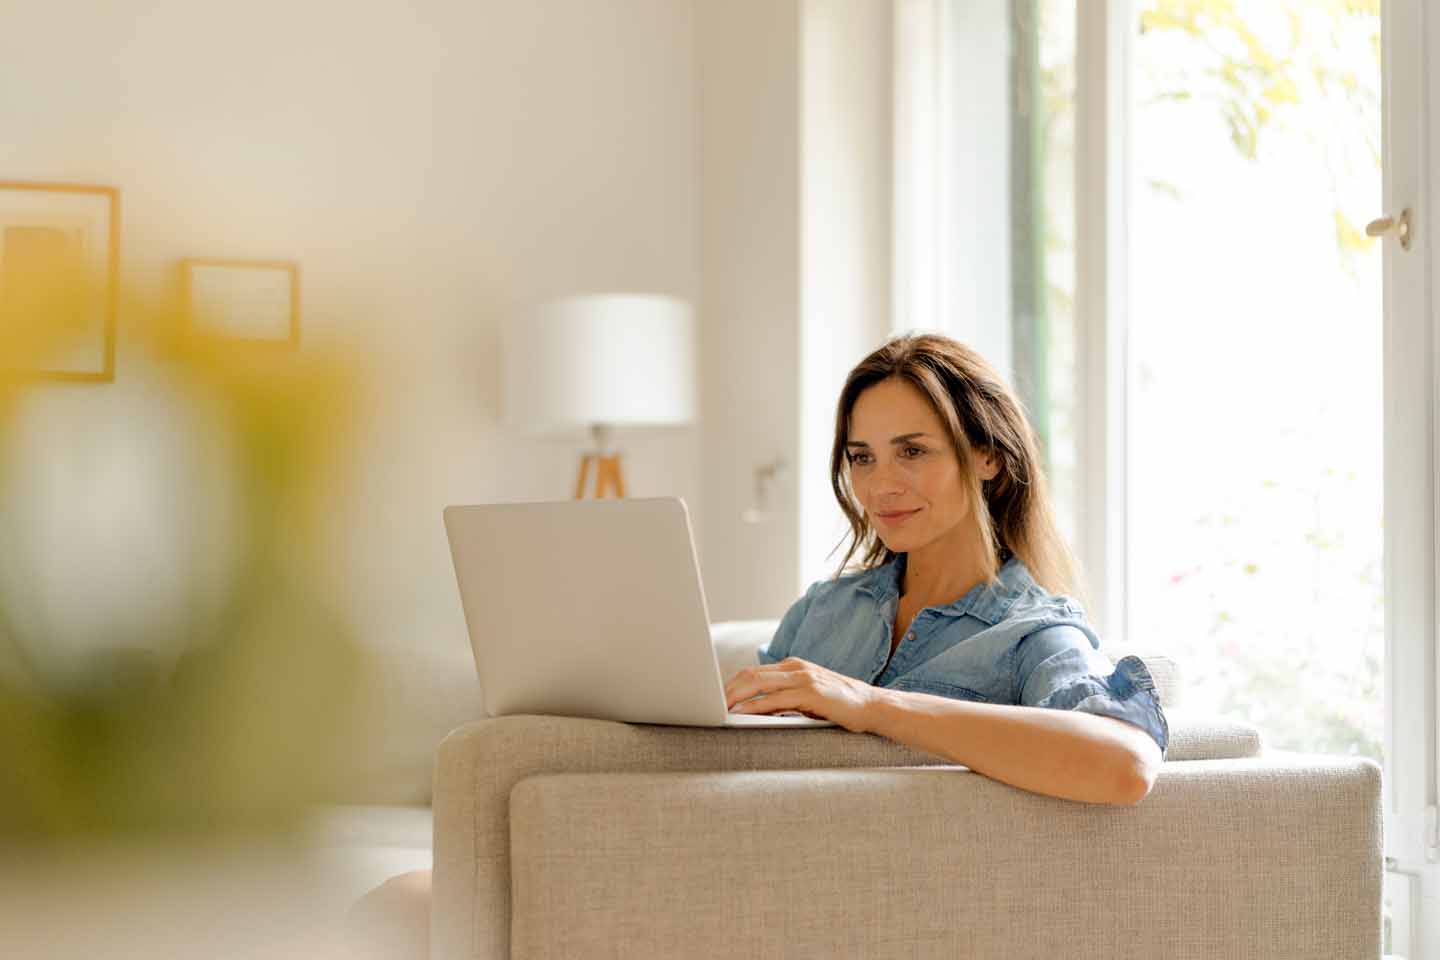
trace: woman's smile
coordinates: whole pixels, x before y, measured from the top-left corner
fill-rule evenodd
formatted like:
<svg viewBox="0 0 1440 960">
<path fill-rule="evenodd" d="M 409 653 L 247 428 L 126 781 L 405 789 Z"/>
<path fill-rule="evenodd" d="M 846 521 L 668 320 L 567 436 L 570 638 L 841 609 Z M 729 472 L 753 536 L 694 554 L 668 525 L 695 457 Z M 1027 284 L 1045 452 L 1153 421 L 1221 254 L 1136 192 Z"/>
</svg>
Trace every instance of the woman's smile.
<svg viewBox="0 0 1440 960">
<path fill-rule="evenodd" d="M 876 520 L 888 526 L 895 526 L 903 523 L 918 513 L 920 508 L 897 514 L 892 514 L 876 513 Z"/>
</svg>

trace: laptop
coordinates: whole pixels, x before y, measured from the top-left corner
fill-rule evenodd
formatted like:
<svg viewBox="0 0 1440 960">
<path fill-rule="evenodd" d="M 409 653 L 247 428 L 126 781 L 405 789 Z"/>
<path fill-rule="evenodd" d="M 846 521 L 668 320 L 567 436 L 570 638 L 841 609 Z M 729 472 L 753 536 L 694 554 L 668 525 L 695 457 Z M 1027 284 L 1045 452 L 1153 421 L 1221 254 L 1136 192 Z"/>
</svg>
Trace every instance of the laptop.
<svg viewBox="0 0 1440 960">
<path fill-rule="evenodd" d="M 791 711 L 774 714 L 728 713 L 718 661 L 713 644 L 687 506 L 680 497 L 520 502 L 446 506 L 443 517 L 487 715 L 549 714 L 663 725 L 763 728 L 837 726 L 834 722 Z"/>
</svg>

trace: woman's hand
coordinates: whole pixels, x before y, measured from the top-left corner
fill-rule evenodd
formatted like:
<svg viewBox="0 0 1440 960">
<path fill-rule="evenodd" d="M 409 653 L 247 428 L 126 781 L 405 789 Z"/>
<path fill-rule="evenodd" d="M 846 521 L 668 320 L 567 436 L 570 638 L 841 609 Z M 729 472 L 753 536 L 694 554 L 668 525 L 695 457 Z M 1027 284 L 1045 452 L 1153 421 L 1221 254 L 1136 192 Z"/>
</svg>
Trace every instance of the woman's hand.
<svg viewBox="0 0 1440 960">
<path fill-rule="evenodd" d="M 806 715 L 830 720 L 852 732 L 867 732 L 873 706 L 878 702 L 880 694 L 872 685 L 795 657 L 790 657 L 774 664 L 752 666 L 740 671 L 725 685 L 726 707 L 734 712 L 769 714 L 789 710 L 798 711 Z"/>
</svg>

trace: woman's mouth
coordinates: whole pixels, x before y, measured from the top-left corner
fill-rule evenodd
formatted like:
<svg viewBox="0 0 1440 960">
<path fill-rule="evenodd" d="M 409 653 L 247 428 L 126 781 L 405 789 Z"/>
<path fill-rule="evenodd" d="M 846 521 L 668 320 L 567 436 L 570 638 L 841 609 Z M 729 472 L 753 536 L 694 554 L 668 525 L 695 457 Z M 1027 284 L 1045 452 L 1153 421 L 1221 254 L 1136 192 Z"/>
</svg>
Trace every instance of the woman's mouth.
<svg viewBox="0 0 1440 960">
<path fill-rule="evenodd" d="M 919 507 L 914 510 L 890 514 L 880 513 L 876 513 L 876 519 L 880 522 L 888 526 L 898 525 L 904 522 L 919 512 Z"/>
</svg>

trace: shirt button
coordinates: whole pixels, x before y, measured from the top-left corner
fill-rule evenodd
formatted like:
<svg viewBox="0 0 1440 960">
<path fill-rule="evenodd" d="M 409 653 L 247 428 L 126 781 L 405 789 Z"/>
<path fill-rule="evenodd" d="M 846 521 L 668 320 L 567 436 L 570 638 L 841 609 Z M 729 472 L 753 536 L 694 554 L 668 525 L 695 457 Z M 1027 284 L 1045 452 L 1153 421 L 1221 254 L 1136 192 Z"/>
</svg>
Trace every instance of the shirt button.
<svg viewBox="0 0 1440 960">
<path fill-rule="evenodd" d="M 907 634 L 906 640 L 907 639 L 913 639 L 914 635 L 913 631 L 912 631 Z"/>
</svg>

